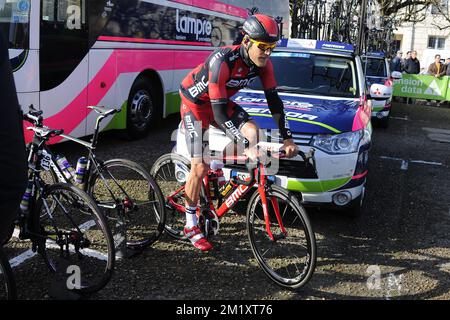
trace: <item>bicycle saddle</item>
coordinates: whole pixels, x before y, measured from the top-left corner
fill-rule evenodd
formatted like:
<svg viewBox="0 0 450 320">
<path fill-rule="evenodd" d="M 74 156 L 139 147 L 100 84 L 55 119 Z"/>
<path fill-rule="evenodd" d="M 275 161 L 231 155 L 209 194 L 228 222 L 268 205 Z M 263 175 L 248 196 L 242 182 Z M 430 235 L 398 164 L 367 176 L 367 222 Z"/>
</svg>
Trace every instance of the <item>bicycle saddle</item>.
<svg viewBox="0 0 450 320">
<path fill-rule="evenodd" d="M 87 108 L 91 109 L 98 113 L 106 116 L 109 115 L 114 114 L 120 111 L 120 110 L 112 108 L 110 109 L 106 108 L 102 106 L 87 106 Z"/>
</svg>

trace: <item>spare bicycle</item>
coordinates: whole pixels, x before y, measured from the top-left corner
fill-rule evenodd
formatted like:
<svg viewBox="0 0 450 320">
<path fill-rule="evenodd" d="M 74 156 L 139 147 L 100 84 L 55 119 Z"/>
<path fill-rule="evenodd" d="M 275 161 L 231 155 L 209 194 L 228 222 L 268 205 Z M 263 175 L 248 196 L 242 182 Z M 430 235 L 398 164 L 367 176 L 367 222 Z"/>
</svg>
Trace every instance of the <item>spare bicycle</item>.
<svg viewBox="0 0 450 320">
<path fill-rule="evenodd" d="M 116 113 L 121 110 L 105 108 L 98 106 L 87 106 L 100 115 L 97 118 L 94 133 L 90 143 L 62 133 L 57 134 L 62 138 L 72 141 L 85 147 L 88 152 L 87 157 L 79 158 L 75 170 L 69 163 L 65 157 L 60 155 L 55 156 L 45 143 L 42 147 L 42 152 L 47 164 L 47 168 L 51 181 L 68 183 L 83 190 L 92 197 L 101 209 L 107 220 L 114 237 L 116 252 L 119 257 L 126 256 L 132 256 L 145 247 L 150 245 L 159 239 L 164 229 L 165 214 L 163 197 L 159 187 L 146 169 L 136 162 L 125 159 L 114 159 L 103 161 L 96 157 L 96 153 L 101 121 L 107 117 Z M 35 123 L 35 127 L 43 127 L 42 119 Z"/>
<path fill-rule="evenodd" d="M 75 277 L 70 289 L 80 293 L 91 293 L 99 290 L 105 286 L 111 278 L 115 261 L 115 252 L 111 232 L 97 204 L 83 191 L 69 184 L 60 183 L 48 184 L 41 177 L 41 173 L 49 169 L 49 160 L 44 149 L 46 142 L 51 138 L 62 134 L 63 130 L 53 130 L 43 126 L 41 112 L 31 110 L 28 114 L 24 114 L 24 120 L 33 123 L 37 123 L 41 125 L 26 128 L 34 132 L 33 142 L 29 145 L 28 165 L 29 171 L 28 184 L 20 205 L 20 212 L 15 224 L 19 229 L 19 240 L 31 239 L 32 251 L 40 254 L 51 271 L 62 277 L 68 277 L 68 271 L 74 272 Z M 11 237 L 13 233 L 14 227 L 11 231 Z"/>
<path fill-rule="evenodd" d="M 281 286 L 289 288 L 299 288 L 308 282 L 314 272 L 316 260 L 316 244 L 315 235 L 305 209 L 293 194 L 274 184 L 274 176 L 265 175 L 267 164 L 260 161 L 253 165 L 247 164 L 249 177 L 242 179 L 232 173 L 232 179 L 220 187 L 216 184 L 217 178 L 223 176 L 222 168 L 225 161 L 247 161 L 247 157 L 222 157 L 219 162 L 211 160 L 211 168 L 202 183 L 200 199 L 200 206 L 197 212 L 199 224 L 206 238 L 218 233 L 220 225 L 219 219 L 235 206 L 235 204 L 256 186 L 256 190 L 250 198 L 247 206 L 246 221 L 246 226 L 252 251 L 259 265 L 270 279 Z M 184 186 L 190 171 L 190 161 L 180 155 L 171 153 L 161 156 L 153 165 L 151 173 L 165 194 L 167 218 L 165 228 L 169 235 L 177 239 L 184 239 L 183 228 L 185 224 L 185 193 Z M 301 153 L 305 161 L 305 165 L 314 165 L 314 151 L 308 154 Z M 219 200 L 217 206 L 213 205 L 215 200 Z"/>
</svg>

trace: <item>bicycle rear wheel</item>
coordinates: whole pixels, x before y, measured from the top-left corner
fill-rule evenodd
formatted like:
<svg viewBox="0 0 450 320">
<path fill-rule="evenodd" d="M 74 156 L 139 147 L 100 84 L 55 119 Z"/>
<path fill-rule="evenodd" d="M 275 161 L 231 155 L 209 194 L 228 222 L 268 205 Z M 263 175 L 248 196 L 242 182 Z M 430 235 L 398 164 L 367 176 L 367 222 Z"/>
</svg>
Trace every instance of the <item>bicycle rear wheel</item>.
<svg viewBox="0 0 450 320">
<path fill-rule="evenodd" d="M 13 300 L 17 299 L 16 285 L 14 276 L 10 266 L 9 261 L 2 248 L 0 246 L 0 300 Z"/>
<path fill-rule="evenodd" d="M 316 260 L 316 244 L 315 235 L 304 208 L 292 194 L 273 184 L 266 193 L 267 197 L 267 206 L 269 214 L 271 232 L 280 238 L 274 241 L 270 238 L 266 229 L 260 192 L 255 192 L 251 198 L 247 210 L 247 229 L 252 251 L 259 265 L 270 279 L 281 286 L 289 288 L 299 288 L 308 282 L 314 272 Z M 275 214 L 275 207 L 278 207 L 278 211 L 287 233 L 284 237 Z"/>
<path fill-rule="evenodd" d="M 186 223 L 185 214 L 176 210 L 175 208 L 168 203 L 167 197 L 173 195 L 174 193 L 185 185 L 188 176 L 190 172 L 190 161 L 178 154 L 170 153 L 162 156 L 156 160 L 151 169 L 151 174 L 159 185 L 164 196 L 166 204 L 166 214 L 165 231 L 171 236 L 176 239 L 183 239 L 184 234 L 183 229 Z M 184 190 L 172 198 L 173 201 L 184 206 L 185 204 Z"/>
<path fill-rule="evenodd" d="M 150 245 L 159 239 L 164 229 L 165 215 L 163 196 L 159 187 L 152 177 L 141 165 L 129 160 L 120 159 L 110 160 L 105 162 L 100 172 L 96 171 L 93 175 L 90 182 L 90 194 L 104 213 L 107 218 L 110 227 L 117 241 L 123 240 L 121 235 L 126 237 L 126 244 L 128 248 L 135 249 Z"/>
<path fill-rule="evenodd" d="M 111 233 L 104 218 L 95 202 L 83 191 L 71 185 L 65 184 L 55 184 L 48 187 L 38 202 L 37 212 L 32 216 L 39 221 L 40 234 L 34 237 L 33 242 L 38 244 L 39 250 L 51 271 L 55 272 L 58 278 L 62 281 L 66 280 L 67 288 L 82 293 L 90 293 L 98 291 L 106 285 L 110 279 L 112 274 L 115 260 L 115 252 Z"/>
</svg>

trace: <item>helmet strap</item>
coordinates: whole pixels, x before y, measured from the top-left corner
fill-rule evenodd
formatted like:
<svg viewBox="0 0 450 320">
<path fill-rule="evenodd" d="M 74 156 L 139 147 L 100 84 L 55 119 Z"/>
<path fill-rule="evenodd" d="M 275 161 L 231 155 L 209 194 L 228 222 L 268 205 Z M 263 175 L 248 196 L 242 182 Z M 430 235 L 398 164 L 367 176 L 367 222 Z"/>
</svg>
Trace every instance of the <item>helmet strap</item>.
<svg viewBox="0 0 450 320">
<path fill-rule="evenodd" d="M 244 61 L 249 67 L 254 66 L 255 66 L 253 62 L 251 60 L 248 52 L 249 48 L 254 44 L 250 41 L 250 39 L 248 35 L 245 35 L 242 41 L 242 56 Z"/>
</svg>

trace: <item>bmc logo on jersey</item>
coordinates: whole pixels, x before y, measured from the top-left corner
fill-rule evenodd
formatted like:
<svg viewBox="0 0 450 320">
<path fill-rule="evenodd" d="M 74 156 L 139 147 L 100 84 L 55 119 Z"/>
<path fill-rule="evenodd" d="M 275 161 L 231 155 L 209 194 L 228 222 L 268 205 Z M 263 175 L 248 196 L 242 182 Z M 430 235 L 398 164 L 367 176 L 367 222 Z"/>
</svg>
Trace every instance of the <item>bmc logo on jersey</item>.
<svg viewBox="0 0 450 320">
<path fill-rule="evenodd" d="M 237 79 L 232 79 L 226 83 L 226 86 L 232 88 L 240 87 L 244 87 L 248 86 L 251 82 L 253 82 L 256 77 L 252 77 L 254 78 L 235 80 Z"/>
<path fill-rule="evenodd" d="M 206 80 L 206 76 L 203 76 L 199 82 L 193 86 L 188 89 L 189 92 L 193 98 L 197 97 L 200 94 L 205 91 L 206 88 L 208 87 L 209 81 L 204 81 Z"/>
</svg>

